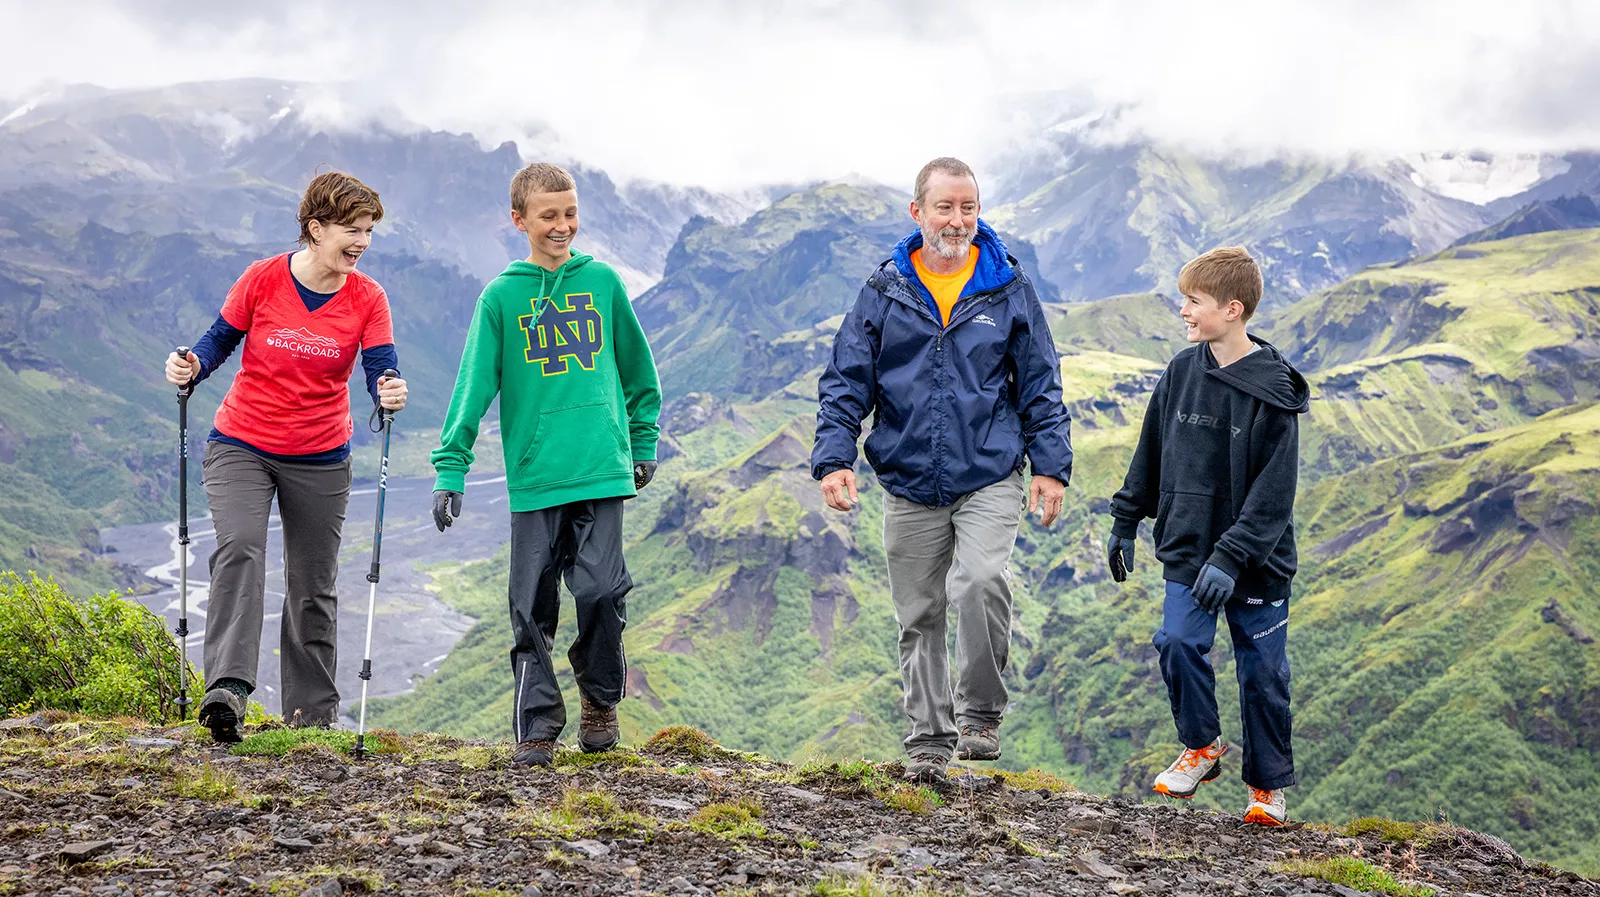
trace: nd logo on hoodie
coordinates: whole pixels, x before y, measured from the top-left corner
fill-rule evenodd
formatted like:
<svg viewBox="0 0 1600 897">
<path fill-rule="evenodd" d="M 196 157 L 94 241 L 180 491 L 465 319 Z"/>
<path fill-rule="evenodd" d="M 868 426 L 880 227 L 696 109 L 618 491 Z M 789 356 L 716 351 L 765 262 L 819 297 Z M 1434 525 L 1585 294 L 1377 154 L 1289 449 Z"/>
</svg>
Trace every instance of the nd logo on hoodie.
<svg viewBox="0 0 1600 897">
<path fill-rule="evenodd" d="M 604 320 L 594 308 L 593 296 L 589 293 L 569 294 L 563 297 L 569 307 L 563 308 L 555 297 L 534 300 L 535 313 L 519 316 L 518 324 L 528 342 L 525 358 L 528 363 L 541 362 L 544 377 L 568 373 L 567 359 L 571 358 L 586 371 L 594 371 L 595 356 L 604 348 Z"/>
</svg>

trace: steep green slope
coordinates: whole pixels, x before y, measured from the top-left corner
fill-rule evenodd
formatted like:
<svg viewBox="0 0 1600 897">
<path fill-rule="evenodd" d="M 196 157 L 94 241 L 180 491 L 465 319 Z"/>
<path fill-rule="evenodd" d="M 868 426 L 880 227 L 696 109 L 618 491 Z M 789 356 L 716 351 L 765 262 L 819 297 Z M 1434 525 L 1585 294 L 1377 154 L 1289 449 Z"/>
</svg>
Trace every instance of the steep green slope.
<svg viewBox="0 0 1600 897">
<path fill-rule="evenodd" d="M 1271 329 L 1276 343 L 1307 371 L 1364 360 L 1369 361 L 1419 347 L 1436 346 L 1521 387 L 1531 408 L 1547 410 L 1595 395 L 1579 381 L 1593 381 L 1600 354 L 1600 229 L 1542 233 L 1448 250 L 1410 262 L 1367 270 L 1343 284 L 1276 314 Z"/>
<path fill-rule="evenodd" d="M 1382 813 L 1419 819 L 1440 810 L 1455 822 L 1500 834 L 1522 850 L 1567 865 L 1600 868 L 1600 651 L 1592 635 L 1600 629 L 1600 531 L 1600 405 L 1555 411 L 1537 421 L 1380 464 L 1317 485 L 1300 505 L 1310 564 L 1296 607 L 1298 721 L 1306 774 L 1305 811 L 1317 815 Z"/>
<path fill-rule="evenodd" d="M 1063 303 L 1046 306 L 1053 336 L 1060 351 L 1102 350 L 1146 359 L 1164 364 L 1186 345 L 1183 336 L 1183 326 L 1174 301 L 1161 294 L 1145 293 L 1111 297 L 1091 302 Z"/>
</svg>

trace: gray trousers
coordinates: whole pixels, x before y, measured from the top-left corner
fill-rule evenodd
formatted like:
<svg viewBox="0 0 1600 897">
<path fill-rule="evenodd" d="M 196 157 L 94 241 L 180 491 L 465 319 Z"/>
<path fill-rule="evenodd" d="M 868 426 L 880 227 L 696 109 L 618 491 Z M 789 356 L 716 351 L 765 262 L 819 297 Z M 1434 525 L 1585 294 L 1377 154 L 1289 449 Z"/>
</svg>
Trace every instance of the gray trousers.
<svg viewBox="0 0 1600 897">
<path fill-rule="evenodd" d="M 517 742 L 555 740 L 567 723 L 566 711 L 552 656 L 560 609 L 559 582 L 564 579 L 574 599 L 577 635 L 567 654 L 579 692 L 592 703 L 608 708 L 619 703 L 625 690 L 626 661 L 621 637 L 626 624 L 626 596 L 633 585 L 623 557 L 623 498 L 610 498 L 575 502 L 535 511 L 512 513 L 508 599 L 514 644 L 510 656 L 514 678 L 513 732 Z"/>
<path fill-rule="evenodd" d="M 286 592 L 280 625 L 280 669 L 283 718 L 291 721 L 299 710 L 301 725 L 331 724 L 337 720 L 340 696 L 335 685 L 337 604 L 336 583 L 339 548 L 352 477 L 350 461 L 322 465 L 274 461 L 234 445 L 208 441 L 204 461 L 204 483 L 216 533 L 216 549 L 210 559 L 210 586 L 205 628 L 204 673 L 209 687 L 222 678 L 240 679 L 255 688 L 263 624 L 269 516 L 276 496 L 282 527 Z"/>
<path fill-rule="evenodd" d="M 958 724 L 999 725 L 1009 698 L 1002 677 L 1008 663 L 1012 604 L 1010 562 L 1026 493 L 1020 471 L 1002 481 L 966 495 L 946 507 L 929 507 L 886 494 L 884 536 L 892 601 L 899 628 L 899 658 L 911 731 L 904 742 L 907 752 L 952 755 L 959 736 Z M 957 680 L 952 693 L 947 646 L 947 613 L 953 604 L 956 615 Z"/>
</svg>

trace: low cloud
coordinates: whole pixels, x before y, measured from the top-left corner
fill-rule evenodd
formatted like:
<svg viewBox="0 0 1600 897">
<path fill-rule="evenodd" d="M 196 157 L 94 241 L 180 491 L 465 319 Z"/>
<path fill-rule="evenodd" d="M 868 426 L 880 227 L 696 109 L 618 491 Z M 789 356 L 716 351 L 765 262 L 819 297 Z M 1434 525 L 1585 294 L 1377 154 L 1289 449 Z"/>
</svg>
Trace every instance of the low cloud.
<svg viewBox="0 0 1600 897">
<path fill-rule="evenodd" d="M 900 185 L 931 155 L 952 154 L 986 160 L 1074 110 L 1113 109 L 1112 139 L 1149 139 L 1212 154 L 1411 152 L 1423 150 L 1553 151 L 1600 147 L 1600 4 L 1448 2 L 1095 2 L 1068 4 L 1031 0 L 884 2 L 586 2 L 561 9 L 510 2 L 446 5 L 420 2 L 283 3 L 236 10 L 229 4 L 91 0 L 74 4 L 0 4 L 0 95 L 23 100 L 43 82 L 89 82 L 111 87 L 151 86 L 179 81 L 261 76 L 344 85 L 327 109 L 356 118 L 389 107 L 426 126 L 473 132 L 488 143 L 542 133 L 540 149 L 626 175 L 723 187 L 859 173 Z"/>
</svg>

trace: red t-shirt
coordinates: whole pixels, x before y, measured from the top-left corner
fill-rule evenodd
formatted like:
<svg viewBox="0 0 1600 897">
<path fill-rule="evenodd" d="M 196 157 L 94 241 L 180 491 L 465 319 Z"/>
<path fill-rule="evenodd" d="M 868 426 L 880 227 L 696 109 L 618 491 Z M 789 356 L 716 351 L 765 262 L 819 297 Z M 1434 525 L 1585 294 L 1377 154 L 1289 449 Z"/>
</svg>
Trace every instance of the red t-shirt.
<svg viewBox="0 0 1600 897">
<path fill-rule="evenodd" d="M 332 450 L 347 442 L 353 431 L 347 386 L 361 348 L 394 343 L 387 295 L 374 280 L 358 271 L 349 275 L 342 289 L 315 311 L 308 311 L 294 283 L 286 255 L 254 262 L 231 288 L 220 314 L 234 328 L 246 331 L 240 369 L 215 416 L 214 425 L 219 432 L 273 454 L 304 455 Z"/>
</svg>

